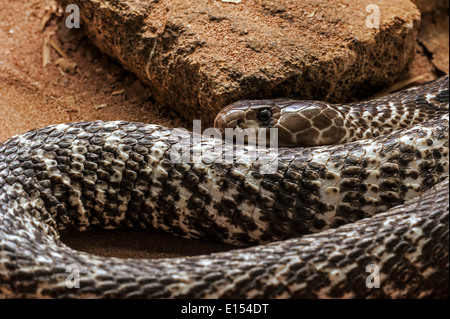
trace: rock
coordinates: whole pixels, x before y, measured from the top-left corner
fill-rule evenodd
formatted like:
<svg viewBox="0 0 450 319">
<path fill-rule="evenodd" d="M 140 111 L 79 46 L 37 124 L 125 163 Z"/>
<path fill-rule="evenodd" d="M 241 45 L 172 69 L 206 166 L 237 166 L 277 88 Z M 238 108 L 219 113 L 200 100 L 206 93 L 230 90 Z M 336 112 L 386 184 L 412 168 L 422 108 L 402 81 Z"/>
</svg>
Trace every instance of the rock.
<svg viewBox="0 0 450 319">
<path fill-rule="evenodd" d="M 436 10 L 442 10 L 449 9 L 449 1 L 447 0 L 412 0 L 413 4 L 414 2 L 422 14 L 427 14 L 432 12 Z"/>
<path fill-rule="evenodd" d="M 424 15 L 422 21 L 418 37 L 418 41 L 425 46 L 426 50 L 432 55 L 432 61 L 433 65 L 442 72 L 449 74 L 449 14 L 442 12 L 431 15 L 429 14 Z"/>
<path fill-rule="evenodd" d="M 58 0 L 62 5 L 77 4 L 80 8 L 82 21 L 87 34 L 102 51 L 114 58 L 136 74 L 152 91 L 154 99 L 160 104 L 170 107 L 188 119 L 201 118 L 211 123 L 218 110 L 236 100 L 248 98 L 292 97 L 306 99 L 320 99 L 335 102 L 368 95 L 384 85 L 391 83 L 412 58 L 420 20 L 420 13 L 412 2 L 405 0 L 390 1 L 382 0 L 376 2 L 380 13 L 380 28 L 367 27 L 367 20 L 374 26 L 373 11 L 366 12 L 367 6 L 374 1 L 346 0 L 247 1 L 167 0 L 140 1 Z"/>
</svg>

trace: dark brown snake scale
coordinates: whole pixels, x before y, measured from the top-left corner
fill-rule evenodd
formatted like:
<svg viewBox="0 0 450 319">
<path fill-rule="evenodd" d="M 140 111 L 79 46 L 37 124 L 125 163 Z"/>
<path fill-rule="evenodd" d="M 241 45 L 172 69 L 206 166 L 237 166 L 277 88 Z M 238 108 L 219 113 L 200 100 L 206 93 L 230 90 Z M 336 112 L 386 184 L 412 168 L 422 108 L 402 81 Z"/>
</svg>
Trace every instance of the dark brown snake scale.
<svg viewBox="0 0 450 319">
<path fill-rule="evenodd" d="M 255 161 L 245 160 L 252 147 L 235 147 L 207 137 L 191 140 L 192 135 L 155 125 L 124 122 L 89 122 L 54 125 L 16 136 L 0 144 L 0 297 L 7 298 L 394 298 L 425 298 L 448 297 L 449 224 L 448 75 L 410 90 L 360 103 L 361 111 L 357 113 L 357 104 L 330 106 L 330 110 L 308 110 L 320 127 L 319 135 L 341 122 L 335 119 L 337 114 L 358 119 L 363 128 L 349 124 L 346 144 L 278 149 L 275 172 L 264 174 L 259 171 L 258 162 L 276 160 L 263 154 Z M 186 237 L 213 240 L 249 247 L 205 256 L 150 260 L 107 258 L 76 251 L 62 244 L 59 235 L 99 228 L 106 229 L 129 228 L 162 230 Z M 191 152 L 220 145 L 213 153 L 191 157 L 189 162 L 177 162 L 172 153 L 181 140 Z M 379 289 L 367 285 L 368 267 L 379 270 Z M 263 108 L 290 117 L 277 102 L 263 101 Z M 237 116 L 255 119 L 261 106 L 251 105 Z M 67 286 L 67 277 L 74 268 L 79 271 L 79 287 Z M 233 162 L 218 162 L 226 154 L 233 154 Z M 236 125 L 244 123 L 233 115 Z M 290 100 L 290 105 L 306 104 Z M 372 113 L 372 119 L 367 121 L 367 112 Z M 304 113 L 296 113 L 295 117 L 304 117 Z"/>
</svg>

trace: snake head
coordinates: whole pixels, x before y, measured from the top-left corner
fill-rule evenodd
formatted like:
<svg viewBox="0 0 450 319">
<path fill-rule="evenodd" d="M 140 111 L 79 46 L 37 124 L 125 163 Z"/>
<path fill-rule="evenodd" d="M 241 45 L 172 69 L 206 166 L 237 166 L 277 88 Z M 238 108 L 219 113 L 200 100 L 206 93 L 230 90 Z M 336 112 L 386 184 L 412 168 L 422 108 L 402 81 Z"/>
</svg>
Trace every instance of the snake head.
<svg viewBox="0 0 450 319">
<path fill-rule="evenodd" d="M 273 127 L 277 124 L 280 113 L 280 110 L 278 106 L 274 104 L 272 100 L 242 100 L 229 105 L 222 110 L 216 117 L 213 126 L 221 131 L 222 135 L 226 134 L 226 129 L 233 129 L 233 134 L 245 136 L 245 142 L 246 144 L 248 135 L 253 135 L 258 138 L 259 129 L 264 128 L 268 129 Z M 269 131 L 266 134 L 267 141 L 269 141 Z"/>
<path fill-rule="evenodd" d="M 278 146 L 311 146 L 335 144 L 344 142 L 348 135 L 347 128 L 348 124 L 344 114 L 332 105 L 324 102 L 316 101 L 301 101 L 285 99 L 277 99 L 273 100 L 244 100 L 231 104 L 223 109 L 217 116 L 213 125 L 224 134 L 226 128 L 237 129 L 238 131 L 249 130 L 254 130 L 258 136 L 258 129 L 263 128 L 274 128 L 278 129 Z M 267 143 L 271 135 L 266 134 Z"/>
<path fill-rule="evenodd" d="M 242 100 L 229 105 L 222 110 L 216 117 L 214 124 L 214 126 L 222 131 L 226 128 L 231 128 L 233 129 L 238 128 L 243 129 L 264 127 L 269 128 L 276 124 L 279 117 L 279 107 L 273 104 L 271 100 L 263 101 L 265 100 Z"/>
</svg>

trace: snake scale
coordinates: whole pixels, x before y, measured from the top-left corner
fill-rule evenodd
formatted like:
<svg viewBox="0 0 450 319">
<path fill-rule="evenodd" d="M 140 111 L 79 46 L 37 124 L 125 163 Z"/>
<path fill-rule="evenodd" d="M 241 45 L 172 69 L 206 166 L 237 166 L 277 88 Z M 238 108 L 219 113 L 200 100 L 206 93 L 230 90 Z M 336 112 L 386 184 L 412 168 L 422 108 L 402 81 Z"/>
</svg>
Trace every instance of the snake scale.
<svg viewBox="0 0 450 319">
<path fill-rule="evenodd" d="M 156 125 L 124 122 L 87 122 L 53 125 L 16 136 L 0 144 L 0 296 L 4 298 L 332 298 L 423 298 L 448 297 L 448 260 L 449 162 L 448 139 L 448 75 L 412 89 L 368 101 L 335 106 L 324 102 L 283 100 L 238 102 L 217 116 L 216 124 L 220 127 L 279 127 L 281 146 L 277 151 L 275 172 L 263 174 L 258 170 L 257 162 L 245 160 L 251 144 L 239 148 L 210 137 L 195 139 L 188 133 L 174 134 L 174 130 Z M 100 228 L 105 229 L 128 228 L 164 230 L 185 237 L 212 240 L 249 247 L 203 256 L 150 260 L 107 258 L 76 251 L 62 244 L 60 234 Z M 173 160 L 171 151 L 182 138 L 188 139 L 188 151 L 220 145 L 208 154 L 218 158 L 233 152 L 233 162 L 222 162 L 200 155 L 185 163 Z M 79 267 L 79 281 L 76 287 L 67 286 L 68 266 Z M 367 284 L 368 266 L 378 269 L 379 288 Z M 290 145 L 302 141 L 313 146 L 286 148 L 282 144 Z M 337 145 L 314 146 L 320 143 Z"/>
</svg>

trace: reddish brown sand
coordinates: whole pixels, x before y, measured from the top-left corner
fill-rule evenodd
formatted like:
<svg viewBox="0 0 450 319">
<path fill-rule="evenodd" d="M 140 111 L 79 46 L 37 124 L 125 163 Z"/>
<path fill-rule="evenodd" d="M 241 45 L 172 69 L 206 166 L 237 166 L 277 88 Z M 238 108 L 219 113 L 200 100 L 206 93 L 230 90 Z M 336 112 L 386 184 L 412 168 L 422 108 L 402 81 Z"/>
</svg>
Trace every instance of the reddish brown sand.
<svg viewBox="0 0 450 319">
<path fill-rule="evenodd" d="M 77 121 L 100 120 L 120 120 L 156 123 L 168 126 L 178 126 L 182 123 L 175 115 L 161 108 L 149 99 L 143 103 L 132 103 L 130 99 L 125 99 L 125 94 L 111 94 L 114 92 L 129 88 L 135 80 L 134 76 L 110 59 L 102 54 L 79 32 L 67 32 L 57 28 L 57 19 L 53 18 L 47 25 L 44 31 L 40 32 L 40 25 L 45 12 L 46 0 L 17 0 L 13 2 L 6 0 L 0 0 L 0 141 L 4 141 L 11 136 L 51 124 Z M 68 245 L 74 248 L 106 256 L 148 258 L 203 254 L 230 249 L 229 246 L 194 240 L 186 240 L 169 235 L 126 231 L 96 232 L 77 235 L 64 240 Z M 54 62 L 60 57 L 54 49 L 50 50 L 51 62 L 44 68 L 42 62 L 43 56 L 42 52 L 44 40 L 49 35 L 78 65 L 77 73 L 71 76 L 60 71 Z M 435 76 L 435 69 L 424 54 L 419 54 L 415 61 L 402 78 L 432 72 L 431 77 Z"/>
</svg>

